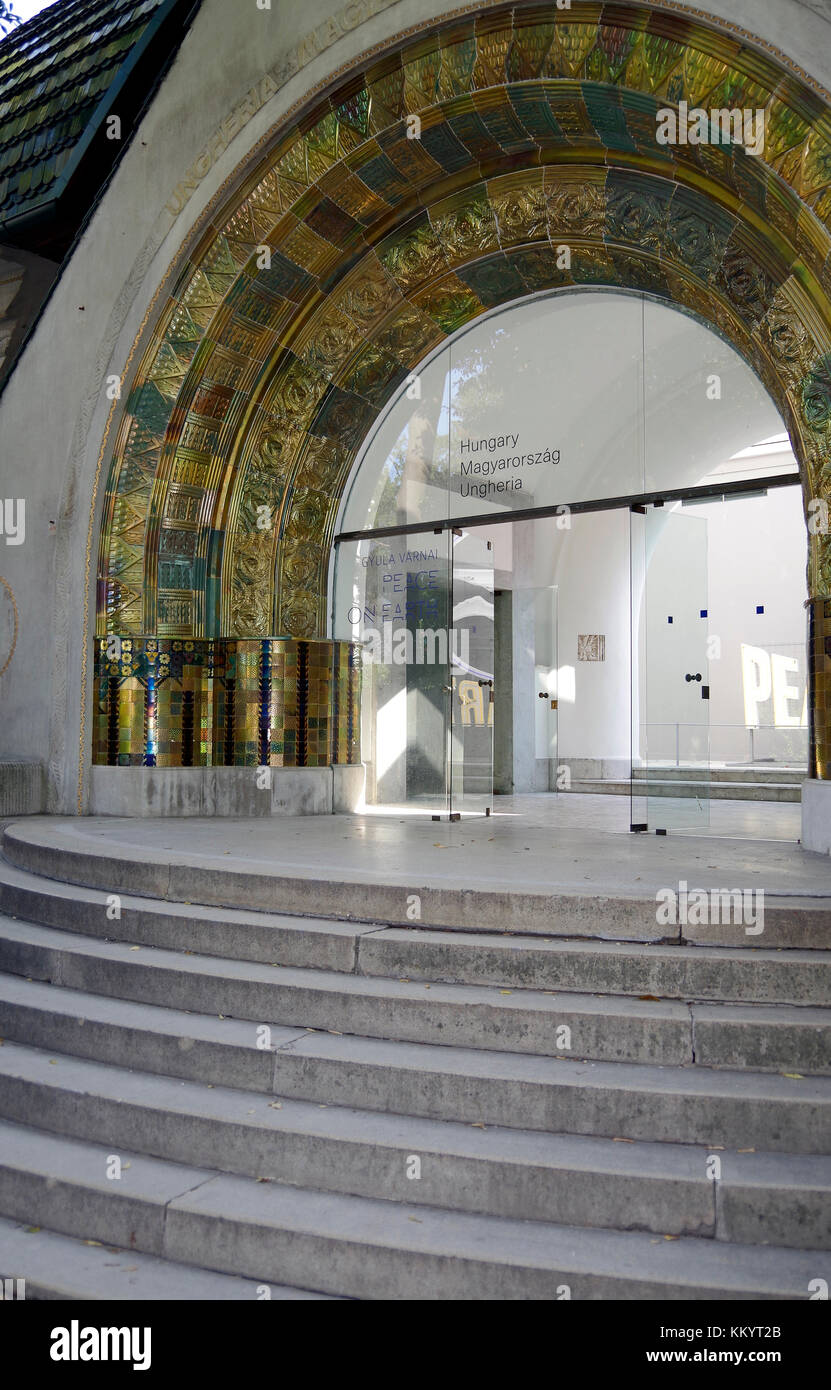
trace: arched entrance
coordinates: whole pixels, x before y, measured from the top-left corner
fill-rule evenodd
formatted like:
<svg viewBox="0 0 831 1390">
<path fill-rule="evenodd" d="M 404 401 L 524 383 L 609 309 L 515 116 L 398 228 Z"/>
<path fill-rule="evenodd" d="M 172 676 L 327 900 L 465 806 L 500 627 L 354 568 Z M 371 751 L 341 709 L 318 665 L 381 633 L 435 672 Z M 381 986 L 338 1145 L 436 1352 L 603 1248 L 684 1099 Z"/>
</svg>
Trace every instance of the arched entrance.
<svg viewBox="0 0 831 1390">
<path fill-rule="evenodd" d="M 797 466 L 775 406 L 743 359 L 693 317 L 652 296 L 587 287 L 524 298 L 475 319 L 426 360 L 385 409 L 358 455 L 338 519 L 332 591 L 332 634 L 363 646 L 362 747 L 368 809 L 443 814 L 496 808 L 489 793 L 576 791 L 623 794 L 635 765 L 631 825 L 707 829 L 712 761 L 719 803 L 732 781 L 737 798 L 766 796 L 762 786 L 806 767 L 805 538 Z M 552 811 L 537 801 L 526 808 L 538 815 Z M 777 439 L 779 447 L 756 449 L 758 441 Z"/>
<path fill-rule="evenodd" d="M 192 246 L 135 376 L 110 465 L 100 545 L 93 762 L 312 766 L 355 762 L 355 651 L 327 640 L 326 585 L 335 520 L 346 478 L 367 431 L 391 394 L 443 339 L 493 306 L 550 288 L 597 285 L 641 290 L 693 312 L 730 342 L 762 380 L 788 428 L 813 517 L 827 500 L 831 404 L 830 212 L 831 122 L 825 100 L 751 41 L 656 7 L 548 6 L 492 9 L 409 38 L 351 74 L 275 142 Z M 831 545 L 819 525 L 811 534 L 812 747 L 817 777 L 828 777 L 831 721 L 823 677 L 831 634 Z M 764 113 L 764 143 L 752 154 L 737 144 L 680 139 L 666 144 L 664 112 L 736 110 Z"/>
</svg>

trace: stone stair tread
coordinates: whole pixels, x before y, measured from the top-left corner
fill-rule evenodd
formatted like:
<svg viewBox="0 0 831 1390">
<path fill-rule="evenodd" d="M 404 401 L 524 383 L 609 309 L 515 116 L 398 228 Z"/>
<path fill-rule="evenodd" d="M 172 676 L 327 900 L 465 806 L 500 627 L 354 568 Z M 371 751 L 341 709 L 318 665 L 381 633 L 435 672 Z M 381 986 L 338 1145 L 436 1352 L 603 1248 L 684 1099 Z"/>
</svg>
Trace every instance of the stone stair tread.
<svg viewBox="0 0 831 1390">
<path fill-rule="evenodd" d="M 80 1022 L 94 1022 L 106 1025 L 138 1027 L 147 1031 L 186 1039 L 189 1045 L 216 1042 L 252 1051 L 252 1025 L 249 1021 L 121 999 L 114 996 L 88 992 L 37 980 L 0 973 L 0 1002 L 26 1002 L 38 1007 L 46 1008 L 57 1016 L 68 1016 Z M 270 1024 L 272 1044 L 271 1050 L 306 1034 L 306 1028 Z"/>
<path fill-rule="evenodd" d="M 102 1244 L 89 1245 L 82 1240 L 0 1217 L 0 1265 L 6 1277 L 26 1279 L 26 1300 L 139 1301 L 256 1301 L 259 1295 L 256 1281 L 173 1262 L 133 1250 Z M 271 1300 L 329 1300 L 333 1296 L 269 1284 Z"/>
<path fill-rule="evenodd" d="M 781 1003 L 753 1004 L 739 1002 L 653 999 L 643 1000 L 633 996 L 570 990 L 503 989 L 498 985 L 473 985 L 464 983 L 428 982 L 295 966 L 265 965 L 259 963 L 106 940 L 0 916 L 0 934 L 3 940 L 15 941 L 88 958 L 224 981 L 254 982 L 284 989 L 310 989 L 326 994 L 406 1001 L 424 1001 L 429 988 L 430 1004 L 461 1004 L 485 1006 L 503 1012 L 534 1010 L 559 1021 L 563 1014 L 578 1013 L 613 1018 L 689 1021 L 691 1010 L 724 1021 L 758 1021 L 768 1025 L 831 1026 L 831 1008 Z"/>
<path fill-rule="evenodd" d="M 809 1076 L 793 1079 L 777 1073 L 626 1062 L 607 1062 L 392 1040 L 272 1025 L 272 1046 L 265 1053 L 325 1058 L 347 1062 L 350 1066 L 387 1065 L 402 1069 L 508 1081 L 524 1081 L 550 1086 L 598 1086 L 703 1096 L 750 1096 L 758 1100 L 801 1100 L 831 1105 L 831 1077 Z M 99 1022 L 115 1029 L 136 1029 L 197 1043 L 218 1042 L 249 1054 L 253 1053 L 251 1024 L 228 1018 L 221 1019 L 153 1004 L 134 1003 L 53 984 L 0 974 L 0 1001 L 43 1009 L 53 1016 L 91 1023 Z"/>
<path fill-rule="evenodd" d="M 91 958 L 230 981 L 255 982 L 287 988 L 308 988 L 328 993 L 414 1001 L 425 999 L 426 984 L 387 977 L 281 965 L 271 965 L 195 953 L 191 955 L 168 948 L 131 945 L 125 942 L 100 940 L 76 933 L 0 916 L 1 939 L 21 942 Z M 558 1019 L 564 1010 L 607 1016 L 644 1017 L 688 1021 L 689 1015 L 685 1004 L 672 1000 L 641 1001 L 625 995 L 595 994 L 572 991 L 542 991 L 529 989 L 503 993 L 499 987 L 436 982 L 429 984 L 430 1002 L 459 1003 L 486 1005 L 505 1012 L 533 1009 Z"/>
<path fill-rule="evenodd" d="M 334 919 L 239 908 L 226 908 L 147 897 L 121 892 L 122 913 L 147 911 L 159 916 L 203 923 L 211 922 L 252 927 L 272 926 L 296 933 L 331 934 L 347 938 L 370 935 L 380 939 L 479 947 L 485 943 L 494 950 L 546 952 L 553 955 L 567 953 L 619 955 L 632 958 L 692 960 L 707 955 L 719 960 L 765 959 L 773 962 L 783 960 L 783 947 L 766 947 L 753 942 L 744 947 L 702 943 L 686 945 L 673 941 L 656 943 L 574 936 L 546 937 L 537 933 L 523 933 L 520 927 L 500 932 L 488 927 L 479 931 L 431 926 L 409 928 L 368 921 L 339 922 Z M 28 889 L 42 896 L 106 909 L 108 894 L 96 888 L 48 879 L 13 865 L 0 856 L 0 884 Z M 831 942 L 827 947 L 786 949 L 788 961 L 825 965 L 831 971 Z M 19 913 L 0 911 L 0 925 L 5 921 L 30 921 L 36 925 L 48 925 Z M 111 925 L 123 928 L 123 919 Z"/>
<path fill-rule="evenodd" d="M 680 779 L 658 778 L 652 779 L 638 778 L 633 781 L 639 796 L 650 795 L 649 788 L 679 787 L 692 791 L 699 788 L 728 788 L 732 790 L 750 789 L 767 791 L 784 789 L 797 792 L 801 790 L 802 782 L 788 782 L 784 781 L 764 782 L 731 780 L 678 778 Z M 610 788 L 631 786 L 629 779 L 611 778 L 581 778 L 572 778 L 571 789 L 589 787 Z M 759 796 L 760 800 L 770 799 Z"/>
<path fill-rule="evenodd" d="M 517 989 L 548 988 L 547 971 L 556 969 L 558 961 L 590 965 L 597 959 L 613 968 L 618 962 L 637 967 L 631 984 L 616 991 L 622 995 L 657 993 L 666 998 L 744 998 L 746 993 L 714 993 L 723 987 L 714 975 L 709 991 L 673 988 L 666 994 L 650 980 L 649 967 L 696 970 L 704 960 L 727 966 L 768 965 L 777 976 L 807 966 L 799 989 L 792 973 L 782 1002 L 831 1006 L 831 950 L 790 948 L 786 951 L 749 944 L 743 947 L 665 942 L 659 945 L 562 936 L 548 938 L 532 933 L 389 927 L 367 923 L 347 923 L 237 909 L 206 908 L 122 894 L 118 933 L 120 941 L 165 949 L 190 949 L 201 956 L 233 954 L 236 959 L 261 961 L 278 955 L 289 965 L 396 977 L 411 974 L 414 979 L 485 985 L 509 985 Z M 12 889 L 13 911 L 8 906 L 0 920 L 28 921 L 104 941 L 115 927 L 105 918 L 107 895 L 102 891 L 40 879 L 0 860 L 0 901 Z M 396 945 L 402 948 L 401 968 L 375 969 L 371 958 L 386 948 L 385 960 Z M 516 977 L 511 967 L 524 961 L 543 977 L 543 983 Z M 760 989 L 758 972 L 746 990 L 755 998 Z M 444 953 L 441 968 L 429 955 L 432 947 Z M 506 979 L 497 974 L 501 961 L 509 967 Z M 419 966 L 419 955 L 426 957 L 431 974 Z M 768 990 L 776 1002 L 773 982 Z"/>
<path fill-rule="evenodd" d="M 319 1262 L 322 1292 L 341 1293 L 361 1263 L 363 1297 L 425 1297 L 424 1273 L 432 1271 L 443 1296 L 490 1297 L 501 1287 L 516 1288 L 518 1279 L 526 1296 L 553 1297 L 555 1282 L 563 1275 L 579 1280 L 612 1280 L 626 1297 L 658 1296 L 670 1285 L 677 1295 L 806 1299 L 811 1280 L 831 1277 L 831 1255 L 815 1251 L 739 1245 L 688 1236 L 670 1240 L 646 1233 L 597 1230 L 481 1215 L 318 1191 L 201 1170 L 122 1152 L 122 1179 L 117 1183 L 106 1178 L 107 1148 L 0 1122 L 0 1182 L 17 1208 L 49 1191 L 49 1207 L 68 1227 L 116 1211 L 122 1204 L 142 1232 L 142 1218 L 162 1213 L 161 1234 L 165 1257 L 189 1263 L 195 1253 L 219 1271 L 269 1279 L 277 1267 L 298 1266 L 311 1259 Z M 400 1281 L 394 1290 L 388 1282 L 391 1268 Z M 59 1199 L 72 1193 L 73 1201 L 59 1207 Z"/>
<path fill-rule="evenodd" d="M 365 975 L 374 955 L 395 959 L 394 947 L 402 948 L 399 965 L 417 979 L 454 980 L 453 971 L 477 966 L 481 979 L 477 982 L 495 984 L 503 981 L 497 970 L 527 961 L 543 969 L 557 966 L 557 962 L 606 962 L 611 965 L 635 965 L 641 968 L 640 983 L 619 992 L 628 994 L 654 992 L 650 966 L 695 967 L 705 962 L 724 968 L 738 966 L 745 971 L 766 966 L 780 975 L 800 968 L 810 972 L 810 984 L 819 997 L 810 1001 L 812 1007 L 831 1007 L 831 949 L 781 949 L 756 946 L 735 947 L 705 944 L 685 945 L 673 942 L 657 944 L 570 937 L 549 938 L 518 934 L 387 927 L 376 930 L 365 938 L 366 949 L 359 957 L 359 965 Z M 688 991 L 659 996 L 667 998 L 706 999 L 712 996 Z M 526 984 L 511 977 L 512 988 L 525 988 Z M 718 1002 L 733 1002 L 733 996 L 718 995 Z M 766 1001 L 804 1005 L 791 999 Z M 425 963 L 419 966 L 418 954 L 425 956 Z"/>
<path fill-rule="evenodd" d="M 556 1134 L 494 1126 L 480 1128 L 456 1121 L 394 1114 L 283 1097 L 277 1110 L 271 1095 L 253 1096 L 250 1092 L 161 1076 L 106 1063 L 67 1057 L 52 1058 L 45 1050 L 7 1041 L 0 1052 L 0 1078 L 16 1078 L 81 1097 L 97 1097 L 187 1117 L 197 1116 L 254 1131 L 301 1134 L 327 1141 L 355 1142 L 426 1156 L 432 1153 L 605 1174 L 637 1175 L 705 1182 L 703 1158 L 709 1153 L 707 1146 L 648 1141 L 619 1142 L 598 1136 Z M 722 1153 L 723 1180 L 740 1177 L 742 1184 L 774 1184 L 781 1189 L 809 1188 L 831 1193 L 831 1161 L 824 1156 L 771 1153 Z"/>
<path fill-rule="evenodd" d="M 455 1072 L 473 1077 L 493 1077 L 504 1080 L 526 1080 L 551 1085 L 572 1085 L 582 1088 L 597 1086 L 702 1096 L 752 1096 L 758 1100 L 797 1099 L 831 1105 L 831 1077 L 807 1076 L 794 1080 L 775 1073 L 638 1063 L 587 1061 L 561 1057 L 545 1058 L 532 1055 L 392 1041 L 346 1035 L 339 1037 L 310 1031 L 301 1038 L 286 1044 L 279 1053 L 298 1053 L 317 1058 L 347 1059 L 352 1066 L 376 1063 L 385 1056 L 397 1067 L 451 1074 Z"/>
<path fill-rule="evenodd" d="M 123 910 L 151 913 L 185 921 L 198 917 L 200 924 L 235 925 L 274 929 L 275 935 L 280 931 L 299 931 L 323 937 L 333 936 L 352 943 L 362 932 L 377 930 L 378 924 L 370 922 L 342 921 L 332 918 L 233 907 L 229 908 L 119 892 Z M 0 886 L 22 890 L 59 902 L 83 905 L 99 909 L 105 915 L 110 895 L 106 891 L 90 886 L 46 878 L 18 867 L 0 855 Z M 12 917 L 20 914 L 8 913 Z"/>
</svg>

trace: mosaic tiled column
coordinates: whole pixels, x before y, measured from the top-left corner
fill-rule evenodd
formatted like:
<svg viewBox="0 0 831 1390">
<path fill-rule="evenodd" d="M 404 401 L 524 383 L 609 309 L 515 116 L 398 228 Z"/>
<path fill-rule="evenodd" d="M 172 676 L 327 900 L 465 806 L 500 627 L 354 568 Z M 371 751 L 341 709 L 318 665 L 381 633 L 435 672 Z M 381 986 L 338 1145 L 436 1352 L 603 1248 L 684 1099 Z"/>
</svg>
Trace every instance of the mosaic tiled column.
<svg viewBox="0 0 831 1390">
<path fill-rule="evenodd" d="M 213 662 L 213 645 L 210 641 L 136 638 L 97 639 L 95 651 L 95 724 L 93 760 L 96 764 L 177 767 L 208 765 L 211 761 Z"/>
<path fill-rule="evenodd" d="M 337 763 L 360 763 L 358 704 L 360 670 L 358 649 L 349 643 L 290 639 L 180 639 L 122 638 L 119 653 L 109 638 L 95 641 L 95 728 L 93 760 L 96 764 L 172 767 L 227 766 L 317 767 Z"/>
</svg>

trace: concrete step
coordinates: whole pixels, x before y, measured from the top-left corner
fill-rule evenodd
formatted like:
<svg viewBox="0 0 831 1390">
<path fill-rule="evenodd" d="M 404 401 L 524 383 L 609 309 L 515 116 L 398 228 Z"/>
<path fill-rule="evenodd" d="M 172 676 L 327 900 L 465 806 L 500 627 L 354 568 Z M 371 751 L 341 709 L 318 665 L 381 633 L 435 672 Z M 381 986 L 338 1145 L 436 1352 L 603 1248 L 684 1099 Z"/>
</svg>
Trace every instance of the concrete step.
<svg viewBox="0 0 831 1390">
<path fill-rule="evenodd" d="M 34 818 L 7 826 L 3 833 L 4 857 L 15 866 L 31 874 L 99 890 L 106 894 L 139 896 L 177 903 L 332 920 L 349 923 L 412 927 L 411 896 L 418 893 L 422 926 L 481 931 L 514 931 L 542 936 L 639 941 L 671 941 L 745 947 L 758 941 L 727 913 L 704 925 L 657 922 L 655 888 L 630 886 L 612 891 L 510 887 L 456 887 L 445 876 L 426 883 L 420 874 L 408 880 L 339 873 L 327 878 L 325 866 L 315 878 L 311 872 L 268 872 L 261 859 L 225 868 L 216 857 L 173 855 L 170 850 L 122 850 L 97 826 L 94 833 L 64 832 L 49 818 Z M 828 942 L 829 898 L 826 882 L 811 875 L 816 856 L 808 855 L 798 891 L 765 892 L 764 941 L 768 948 L 809 949 Z M 672 876 L 659 882 L 673 888 Z"/>
<path fill-rule="evenodd" d="M 802 782 L 752 782 L 676 779 L 638 779 L 634 784 L 628 780 L 588 779 L 574 779 L 569 787 L 562 789 L 571 793 L 629 796 L 633 793 L 639 797 L 687 799 L 697 799 L 702 801 L 733 800 L 767 802 L 800 803 Z"/>
<path fill-rule="evenodd" d="M 25 1280 L 25 1300 L 120 1301 L 257 1301 L 265 1296 L 275 1300 L 328 1300 L 326 1295 L 270 1284 L 267 1296 L 263 1285 L 232 1275 L 224 1275 L 107 1244 L 66 1236 L 34 1226 L 0 1218 L 0 1276 Z"/>
<path fill-rule="evenodd" d="M 503 989 L 469 985 L 436 984 L 258 964 L 105 941 L 4 918 L 0 922 L 0 970 L 123 999 L 252 1021 L 252 1041 L 256 1040 L 256 1025 L 271 1023 L 404 1041 L 614 1061 L 799 1070 L 820 1074 L 831 1073 L 831 1011 L 803 1006 L 684 1003 L 622 996 Z"/>
<path fill-rule="evenodd" d="M 581 939 L 547 939 L 515 933 L 437 931 L 424 928 L 393 928 L 232 909 L 202 907 L 122 894 L 117 920 L 107 915 L 108 895 L 98 890 L 48 880 L 19 870 L 0 860 L 0 911 L 9 916 L 102 939 L 257 962 L 423 980 L 529 989 L 560 989 L 591 993 L 648 994 L 670 999 L 729 1000 L 831 1006 L 831 950 L 781 950 L 758 947 L 683 946 L 667 942 L 656 945 Z"/>
<path fill-rule="evenodd" d="M 831 1006 L 831 950 L 786 951 L 773 949 L 641 944 L 574 939 L 549 939 L 514 934 L 474 933 L 387 928 L 362 935 L 358 952 L 358 968 L 363 974 L 517 988 L 554 989 L 629 995 L 652 995 L 663 999 L 728 1001 Z"/>
<path fill-rule="evenodd" d="M 375 925 L 216 907 L 200 906 L 126 894 L 119 895 L 118 918 L 113 917 L 112 895 L 99 890 L 49 879 L 20 870 L 0 858 L 0 914 L 97 937 L 253 961 L 348 971 L 356 969 L 358 942 L 362 933 L 376 931 Z"/>
<path fill-rule="evenodd" d="M 315 1189 L 519 1219 L 797 1247 L 831 1249 L 831 1162 L 815 1156 L 720 1152 L 717 1157 L 703 1148 L 490 1128 L 285 1099 L 280 1102 L 244 1091 L 173 1080 L 103 1064 L 51 1057 L 47 1052 L 7 1042 L 0 1053 L 0 1114 L 8 1121 L 166 1159 Z M 717 1181 L 711 1176 L 714 1159 L 721 1165 Z M 413 1157 L 421 1167 L 413 1178 Z"/>
<path fill-rule="evenodd" d="M 117 1000 L 62 987 L 0 975 L 0 1037 L 66 1055 L 277 1096 L 397 1114 L 556 1133 L 810 1154 L 827 1152 L 831 1121 L 831 1079 L 824 1077 L 713 1069 L 702 1066 L 675 1067 L 567 1060 L 489 1050 L 407 1043 L 272 1026 L 269 1048 L 258 1048 L 254 1029 L 247 1023 Z"/>
<path fill-rule="evenodd" d="M 108 1147 L 61 1138 L 2 1122 L 0 1126 L 0 1214 L 17 1221 L 33 1219 L 62 1234 L 103 1240 L 173 1261 L 297 1288 L 317 1286 L 320 1292 L 373 1299 L 518 1299 L 621 1298 L 807 1299 L 812 1280 L 831 1277 L 831 1257 L 824 1252 L 752 1246 L 691 1238 L 670 1241 L 643 1233 L 602 1231 L 439 1210 L 409 1204 L 311 1191 L 166 1162 L 128 1153 L 121 1154 L 121 1179 L 108 1180 Z"/>
<path fill-rule="evenodd" d="M 776 765 L 745 764 L 730 766 L 711 766 L 707 774 L 707 779 L 714 783 L 725 783 L 734 782 L 767 785 L 781 783 L 800 785 L 809 776 L 807 767 Z M 691 766 L 663 766 L 653 765 L 648 768 L 639 767 L 634 770 L 633 776 L 636 781 L 685 780 L 702 781 L 702 769 Z"/>
</svg>

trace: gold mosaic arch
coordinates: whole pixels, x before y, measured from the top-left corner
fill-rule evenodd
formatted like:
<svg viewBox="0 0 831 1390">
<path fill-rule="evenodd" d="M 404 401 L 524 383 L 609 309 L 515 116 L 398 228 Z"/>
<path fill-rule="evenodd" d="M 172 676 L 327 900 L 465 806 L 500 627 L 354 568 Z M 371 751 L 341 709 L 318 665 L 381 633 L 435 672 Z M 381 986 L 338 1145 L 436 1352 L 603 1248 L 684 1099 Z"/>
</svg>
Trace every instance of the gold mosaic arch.
<svg viewBox="0 0 831 1390">
<path fill-rule="evenodd" d="M 824 97 L 748 40 L 679 13 L 640 5 L 582 4 L 566 11 L 551 4 L 487 10 L 406 40 L 350 77 L 274 142 L 222 214 L 215 215 L 184 266 L 131 389 L 110 469 L 101 540 L 97 631 L 155 639 L 312 639 L 325 635 L 326 575 L 339 500 L 355 454 L 380 409 L 424 356 L 464 324 L 493 307 L 542 289 L 591 284 L 649 291 L 698 315 L 727 338 L 763 380 L 789 428 L 807 496 L 831 499 L 831 113 Z M 692 106 L 764 109 L 767 137 L 761 157 L 732 146 L 658 144 L 656 110 L 683 101 Z M 831 541 L 811 536 L 810 592 L 831 601 Z M 831 655 L 831 603 L 814 609 L 818 653 Z M 571 269 L 558 271 L 554 247 L 571 246 Z M 408 116 L 420 121 L 419 138 L 408 138 Z"/>
</svg>

